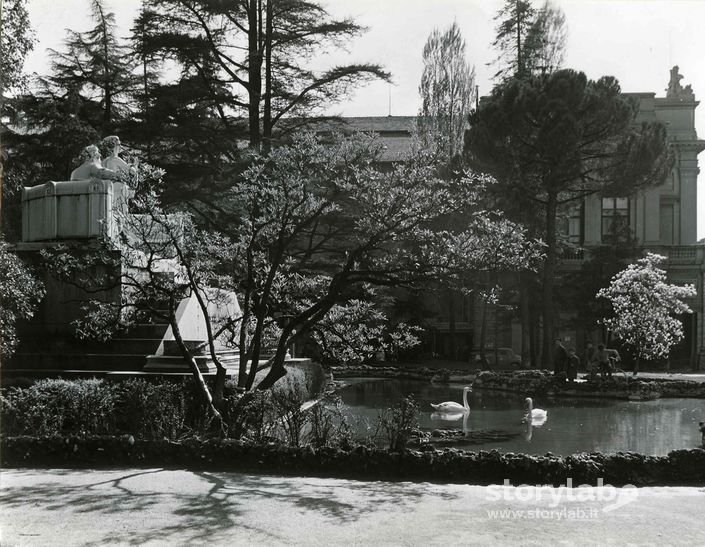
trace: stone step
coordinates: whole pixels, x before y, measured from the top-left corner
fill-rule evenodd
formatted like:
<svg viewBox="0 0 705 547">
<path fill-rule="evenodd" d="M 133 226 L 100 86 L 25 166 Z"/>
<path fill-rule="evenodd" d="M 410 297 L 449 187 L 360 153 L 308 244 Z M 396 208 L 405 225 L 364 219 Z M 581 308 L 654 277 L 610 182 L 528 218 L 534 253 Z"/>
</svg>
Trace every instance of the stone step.
<svg viewBox="0 0 705 547">
<path fill-rule="evenodd" d="M 45 370 L 56 369 L 118 371 L 141 371 L 145 363 L 145 354 L 127 354 L 123 353 L 105 354 L 84 353 L 80 354 L 60 353 L 43 353 L 19 353 L 14 355 L 10 363 L 10 368 L 14 370 L 21 369 L 28 369 Z"/>
<path fill-rule="evenodd" d="M 19 354 L 45 352 L 51 354 L 65 354 L 69 355 L 88 354 L 106 355 L 121 354 L 140 354 L 144 356 L 155 353 L 158 349 L 162 338 L 122 338 L 101 342 L 92 340 L 88 341 L 66 338 L 60 339 L 26 339 L 16 352 Z"/>
<path fill-rule="evenodd" d="M 151 355 L 146 357 L 146 363 L 142 370 L 145 372 L 186 372 L 190 371 L 190 366 L 181 356 L 171 355 Z M 215 372 L 217 369 L 209 355 L 199 355 L 194 357 L 201 372 Z M 236 356 L 232 355 L 228 356 L 222 354 L 219 358 L 222 364 L 233 373 L 237 372 L 239 360 Z"/>
</svg>

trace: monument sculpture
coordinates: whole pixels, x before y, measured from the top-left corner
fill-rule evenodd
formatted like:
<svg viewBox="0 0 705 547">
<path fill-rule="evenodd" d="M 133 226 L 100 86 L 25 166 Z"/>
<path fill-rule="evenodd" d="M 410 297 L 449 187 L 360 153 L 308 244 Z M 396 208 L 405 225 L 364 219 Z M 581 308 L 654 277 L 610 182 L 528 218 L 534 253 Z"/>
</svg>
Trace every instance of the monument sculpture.
<svg viewBox="0 0 705 547">
<path fill-rule="evenodd" d="M 108 136 L 103 141 L 109 155 L 102 163 L 100 149 L 94 144 L 86 146 L 81 154 L 81 165 L 71 172 L 69 181 L 51 181 L 44 184 L 23 189 L 22 203 L 23 243 L 33 243 L 72 239 L 93 239 L 105 236 L 115 237 L 121 230 L 121 216 L 128 213 L 128 200 L 132 195 L 126 182 L 126 174 L 135 172 L 120 156 L 120 139 L 116 136 Z"/>
<path fill-rule="evenodd" d="M 81 155 L 83 162 L 79 167 L 73 170 L 70 176 L 70 181 L 83 180 L 89 180 L 93 178 L 104 179 L 117 179 L 117 172 L 105 167 L 101 163 L 101 155 L 97 146 L 93 145 L 89 145 L 83 151 Z"/>
<path fill-rule="evenodd" d="M 102 166 L 118 173 L 129 172 L 131 168 L 119 155 L 122 149 L 120 140 L 118 136 L 112 135 L 104 138 L 101 142 L 101 144 L 106 153 L 106 157 L 102 162 Z"/>
<path fill-rule="evenodd" d="M 111 135 L 104 138 L 101 142 L 101 147 L 105 152 L 106 156 L 102 161 L 102 167 L 116 173 L 117 177 L 113 184 L 113 211 L 116 216 L 118 224 L 120 224 L 120 215 L 127 214 L 129 209 L 128 204 L 129 200 L 134 196 L 134 191 L 125 182 L 126 178 L 135 173 L 135 168 L 131 166 L 119 156 L 122 148 L 119 137 L 115 135 Z"/>
<path fill-rule="evenodd" d="M 679 72 L 679 66 L 675 65 L 670 72 L 670 79 L 668 87 L 666 90 L 666 96 L 667 98 L 691 101 L 694 101 L 694 94 L 691 85 L 688 85 L 684 87 L 680 84 L 680 80 L 684 77 Z"/>
</svg>

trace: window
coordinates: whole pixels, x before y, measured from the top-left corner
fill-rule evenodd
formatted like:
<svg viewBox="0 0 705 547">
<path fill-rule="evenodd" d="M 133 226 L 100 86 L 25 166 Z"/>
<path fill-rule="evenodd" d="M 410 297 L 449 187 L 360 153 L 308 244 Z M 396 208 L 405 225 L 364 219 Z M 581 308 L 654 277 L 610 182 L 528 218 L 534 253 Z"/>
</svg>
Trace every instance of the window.
<svg viewBox="0 0 705 547">
<path fill-rule="evenodd" d="M 569 242 L 580 246 L 583 243 L 582 238 L 582 206 L 578 205 L 570 209 L 568 216 L 568 228 L 567 233 Z"/>
<path fill-rule="evenodd" d="M 629 198 L 610 197 L 602 199 L 602 243 L 614 243 L 626 240 L 628 236 L 629 226 Z"/>
<path fill-rule="evenodd" d="M 575 245 L 583 245 L 583 228 L 583 209 L 582 204 L 575 204 L 564 212 L 566 213 L 560 216 L 559 227 L 561 233 L 565 238 L 566 240 Z"/>
<path fill-rule="evenodd" d="M 672 245 L 675 243 L 674 232 L 674 205 L 671 203 L 660 203 L 660 243 L 663 245 Z"/>
</svg>

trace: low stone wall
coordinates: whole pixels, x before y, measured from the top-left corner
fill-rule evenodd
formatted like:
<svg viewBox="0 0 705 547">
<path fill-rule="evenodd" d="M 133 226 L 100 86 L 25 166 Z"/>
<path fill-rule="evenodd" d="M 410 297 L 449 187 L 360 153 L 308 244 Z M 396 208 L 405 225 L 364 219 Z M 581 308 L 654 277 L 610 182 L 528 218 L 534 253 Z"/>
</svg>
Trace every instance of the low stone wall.
<svg viewBox="0 0 705 547">
<path fill-rule="evenodd" d="M 476 375 L 463 370 L 433 369 L 425 367 L 405 367 L 370 365 L 359 365 L 355 366 L 350 366 L 330 367 L 334 378 L 392 378 L 418 380 L 433 381 L 471 382 Z"/>
<path fill-rule="evenodd" d="M 253 445 L 233 440 L 189 440 L 177 443 L 166 441 L 136 441 L 130 437 L 114 438 L 45 438 L 17 437 L 1 439 L 2 467 L 88 467 L 101 466 L 114 467 L 137 466 L 153 467 L 204 468 L 215 470 L 393 480 L 412 480 L 478 484 L 502 484 L 505 479 L 514 484 L 564 484 L 571 478 L 573 484 L 597 484 L 598 479 L 613 485 L 705 485 L 705 449 L 674 450 L 667 456 L 648 456 L 632 453 L 603 454 L 595 453 L 560 457 L 551 455 L 539 456 L 496 452 L 469 452 L 453 449 L 408 450 L 395 452 L 361 446 L 350 450 L 331 448 L 298 448 L 273 445 Z"/>
<path fill-rule="evenodd" d="M 564 380 L 557 380 L 551 372 L 538 370 L 513 372 L 483 372 L 477 375 L 473 384 L 475 388 L 522 393 L 528 396 L 594 397 L 635 400 L 651 400 L 664 397 L 675 398 L 705 398 L 705 383 L 685 380 L 651 379 L 644 379 L 615 375 L 610 379 L 603 381 L 568 383 Z"/>
</svg>

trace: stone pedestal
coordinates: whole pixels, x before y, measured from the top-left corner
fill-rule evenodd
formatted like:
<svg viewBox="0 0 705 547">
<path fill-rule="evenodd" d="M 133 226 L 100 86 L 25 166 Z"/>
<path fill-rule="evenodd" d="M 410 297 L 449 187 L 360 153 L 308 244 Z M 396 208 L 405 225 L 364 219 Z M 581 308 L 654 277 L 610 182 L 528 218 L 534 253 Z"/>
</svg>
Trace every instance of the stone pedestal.
<svg viewBox="0 0 705 547">
<path fill-rule="evenodd" d="M 115 230 L 115 221 L 111 213 L 113 208 L 113 182 L 107 180 L 94 179 L 82 181 L 65 181 L 57 182 L 51 181 L 44 184 L 23 189 L 22 198 L 22 242 L 51 241 L 74 239 L 89 239 L 104 236 L 113 237 Z"/>
</svg>

